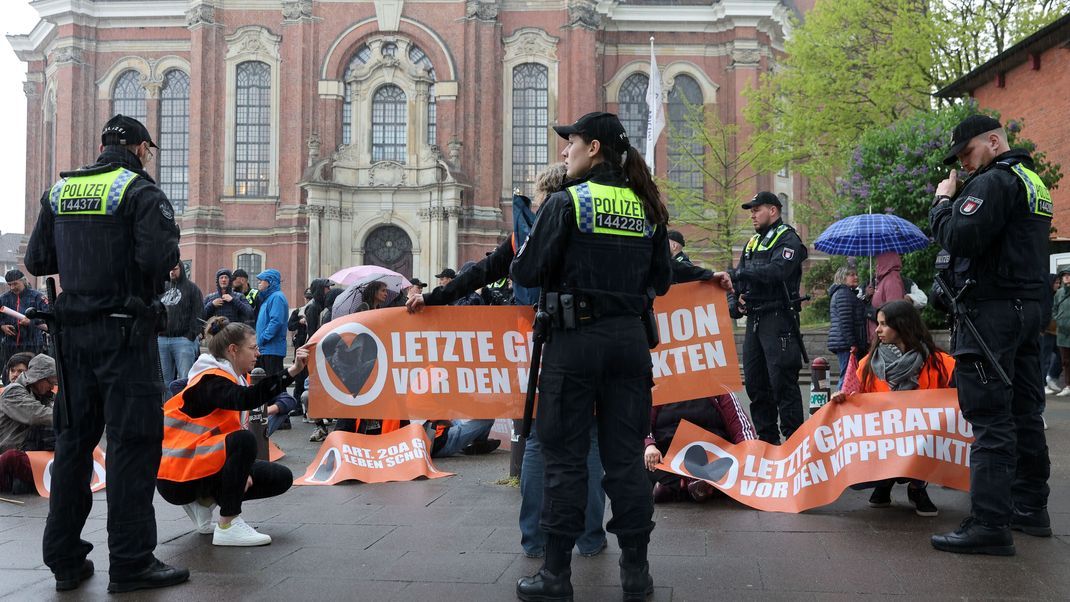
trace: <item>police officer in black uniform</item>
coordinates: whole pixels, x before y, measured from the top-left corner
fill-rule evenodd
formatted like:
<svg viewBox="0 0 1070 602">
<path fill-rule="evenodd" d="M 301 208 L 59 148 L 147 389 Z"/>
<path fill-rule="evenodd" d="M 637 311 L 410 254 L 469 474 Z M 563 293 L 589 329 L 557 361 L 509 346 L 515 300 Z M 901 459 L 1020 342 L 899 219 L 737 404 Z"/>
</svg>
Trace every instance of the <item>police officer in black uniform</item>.
<svg viewBox="0 0 1070 602">
<path fill-rule="evenodd" d="M 649 430 L 652 376 L 648 337 L 643 318 L 654 297 L 668 291 L 672 275 L 666 231 L 667 212 L 641 154 L 631 146 L 618 117 L 609 113 L 589 113 L 570 126 L 555 126 L 555 131 L 569 142 L 562 153 L 570 182 L 566 190 L 551 195 L 541 207 L 530 234 L 512 264 L 513 281 L 522 286 L 543 287 L 553 326 L 546 342 L 539 385 L 538 432 L 546 462 L 544 503 L 540 525 L 547 534 L 544 565 L 537 574 L 520 580 L 516 590 L 521 600 L 572 600 L 570 560 L 573 543 L 583 531 L 587 484 L 586 461 L 591 421 L 597 419 L 600 453 L 605 472 L 604 484 L 614 511 L 606 530 L 618 535 L 622 584 L 625 600 L 643 600 L 654 590 L 645 555 L 652 527 L 653 497 L 643 462 L 643 439 Z"/>
<path fill-rule="evenodd" d="M 729 305 L 733 317 L 748 316 L 743 351 L 743 365 L 746 391 L 751 401 L 751 414 L 760 440 L 779 445 L 781 432 L 787 440 L 803 422 L 802 398 L 798 386 L 798 377 L 802 362 L 796 308 L 791 305 L 798 299 L 803 261 L 807 259 L 808 253 L 796 231 L 781 220 L 782 203 L 774 193 L 761 191 L 741 207 L 749 211 L 756 234 L 749 240 L 742 253 L 738 267 L 730 272 L 735 293 L 729 295 Z M 779 415 L 780 432 L 776 429 Z"/>
<path fill-rule="evenodd" d="M 171 203 L 143 167 L 156 147 L 144 126 L 135 119 L 116 114 L 103 128 L 99 158 L 92 166 L 60 174 L 62 179 L 42 195 L 40 215 L 28 244 L 25 264 L 34 275 L 59 274 L 63 290 L 55 307 L 63 337 L 59 354 L 72 415 L 55 414 L 57 438 L 49 512 L 43 539 L 43 559 L 55 575 L 57 590 L 74 589 L 93 574 L 93 563 L 86 558 L 93 546 L 79 537 L 93 503 L 91 491 L 92 453 L 107 425 L 107 486 L 110 574 L 109 593 L 168 586 L 188 580 L 189 571 L 168 566 L 153 556 L 157 538 L 153 499 L 162 443 L 162 385 L 157 360 L 156 335 L 161 306 L 152 304 L 178 259 L 178 232 Z"/>
<path fill-rule="evenodd" d="M 971 447 L 971 514 L 956 531 L 931 537 L 934 548 L 948 552 L 1014 555 L 1012 529 L 1043 538 L 1052 536 L 1047 506 L 1050 463 L 1041 414 L 1044 401 L 1044 382 L 1038 358 L 1043 298 L 1048 294 L 1048 240 L 1053 210 L 1050 193 L 1034 171 L 1031 156 L 1024 150 L 1009 148 L 1006 134 L 997 119 L 973 114 L 954 128 L 951 148 L 944 162 L 949 165 L 958 160 L 970 176 L 959 192 L 956 171 L 939 184 L 929 219 L 936 242 L 951 256 L 942 274 L 953 296 L 963 290 L 959 309 L 971 316 L 979 338 L 964 324 L 964 316 L 957 315 L 953 346 L 959 404 L 966 419 L 972 424 L 975 440 Z M 989 347 L 991 359 L 982 347 Z"/>
</svg>

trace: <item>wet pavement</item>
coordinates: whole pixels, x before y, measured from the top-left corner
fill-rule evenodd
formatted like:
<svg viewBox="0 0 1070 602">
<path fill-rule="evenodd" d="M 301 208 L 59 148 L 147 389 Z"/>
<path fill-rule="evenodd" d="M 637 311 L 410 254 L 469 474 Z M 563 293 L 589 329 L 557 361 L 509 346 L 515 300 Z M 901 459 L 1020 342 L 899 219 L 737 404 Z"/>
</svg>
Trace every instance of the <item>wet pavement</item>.
<svg viewBox="0 0 1070 602">
<path fill-rule="evenodd" d="M 124 599 L 181 600 L 230 599 L 385 600 L 514 600 L 515 580 L 538 569 L 540 562 L 521 554 L 517 521 L 519 490 L 501 482 L 508 476 L 509 452 L 499 451 L 487 456 L 437 460 L 437 467 L 457 474 L 445 479 L 403 483 L 296 487 L 279 498 L 246 503 L 243 518 L 274 539 L 270 546 L 258 548 L 216 548 L 209 537 L 196 534 L 182 509 L 156 499 L 160 559 L 191 568 L 190 583 L 162 590 L 124 595 Z M 1050 511 L 1056 536 L 1047 540 L 1016 534 L 1016 558 L 960 556 L 933 551 L 928 535 L 955 528 L 968 508 L 967 494 L 932 486 L 929 491 L 941 514 L 934 518 L 918 518 L 907 503 L 905 485 L 894 488 L 892 508 L 870 509 L 867 492 L 846 491 L 836 503 L 798 515 L 759 512 L 722 497 L 705 504 L 658 505 L 649 557 L 658 601 L 725 600 L 956 599 L 1070 599 L 1070 435 L 1070 400 L 1049 396 L 1047 415 L 1052 462 Z M 23 495 L 24 506 L 0 503 L 0 597 L 19 600 L 98 599 L 107 596 L 106 509 L 101 491 L 83 535 L 97 547 L 90 556 L 98 572 L 76 592 L 56 594 L 51 573 L 42 565 L 40 542 L 48 500 Z M 612 536 L 607 551 L 593 558 L 573 557 L 572 568 L 577 600 L 619 600 L 618 549 Z M 318 447 L 306 439 L 312 428 L 297 419 L 292 430 L 277 433 L 274 439 L 288 454 L 281 462 L 301 475 Z"/>
</svg>

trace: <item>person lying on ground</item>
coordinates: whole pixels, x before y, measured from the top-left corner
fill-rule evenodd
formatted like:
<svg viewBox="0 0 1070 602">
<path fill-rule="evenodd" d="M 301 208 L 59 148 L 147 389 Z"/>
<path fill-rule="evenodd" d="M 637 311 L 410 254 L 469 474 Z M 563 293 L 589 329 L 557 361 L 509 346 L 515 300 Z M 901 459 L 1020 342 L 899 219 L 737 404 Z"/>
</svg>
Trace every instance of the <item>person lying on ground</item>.
<svg viewBox="0 0 1070 602">
<path fill-rule="evenodd" d="M 656 406 L 651 408 L 651 432 L 645 440 L 646 447 L 644 460 L 654 488 L 654 503 L 664 503 L 690 499 L 697 502 L 706 502 L 717 489 L 705 481 L 686 477 L 654 468 L 667 452 L 681 421 L 686 420 L 733 443 L 757 439 L 756 431 L 733 393 Z"/>
</svg>

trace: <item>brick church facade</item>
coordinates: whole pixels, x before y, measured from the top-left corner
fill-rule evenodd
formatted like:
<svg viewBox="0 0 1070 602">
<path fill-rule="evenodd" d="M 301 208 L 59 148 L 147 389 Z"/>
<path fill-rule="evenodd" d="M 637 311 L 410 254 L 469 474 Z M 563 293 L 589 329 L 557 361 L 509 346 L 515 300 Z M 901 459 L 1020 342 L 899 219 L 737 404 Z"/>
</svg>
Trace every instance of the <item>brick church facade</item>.
<svg viewBox="0 0 1070 602">
<path fill-rule="evenodd" d="M 792 22 L 812 6 L 813 0 L 604 0 L 362 0 L 41 0 L 33 4 L 43 18 L 29 34 L 8 37 L 28 69 L 25 91 L 28 98 L 26 232 L 35 224 L 40 194 L 66 169 L 94 160 L 102 123 L 117 111 L 143 120 L 162 147 L 149 169 L 178 209 L 183 259 L 191 261 L 193 279 L 208 290 L 218 267 L 278 268 L 284 276 L 284 293 L 295 302 L 310 279 L 362 262 L 384 265 L 426 281 L 440 269 L 483 257 L 510 229 L 512 189 L 530 194 L 536 172 L 556 158 L 562 146 L 549 128 L 596 109 L 620 113 L 636 148 L 644 148 L 650 39 L 653 35 L 670 121 L 683 101 L 701 103 L 727 124 L 742 123 L 743 90 L 774 66 Z M 663 132 L 656 153 L 657 174 L 701 188 L 702 177 L 669 149 Z M 778 193 L 789 203 L 803 194 L 803 183 L 787 172 L 760 174 L 753 186 Z"/>
</svg>

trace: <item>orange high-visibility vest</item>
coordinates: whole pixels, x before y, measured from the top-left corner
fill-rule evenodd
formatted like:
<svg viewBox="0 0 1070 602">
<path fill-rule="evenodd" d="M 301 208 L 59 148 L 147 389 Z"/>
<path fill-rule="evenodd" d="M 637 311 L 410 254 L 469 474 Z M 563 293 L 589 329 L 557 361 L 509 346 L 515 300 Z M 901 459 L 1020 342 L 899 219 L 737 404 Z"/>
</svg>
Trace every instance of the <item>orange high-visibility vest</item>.
<svg viewBox="0 0 1070 602">
<path fill-rule="evenodd" d="M 226 459 L 225 440 L 227 435 L 242 428 L 239 411 L 216 409 L 204 417 L 192 418 L 182 411 L 184 393 L 195 385 L 206 375 L 220 375 L 237 384 L 237 379 L 226 371 L 219 369 L 209 369 L 195 375 L 183 390 L 167 401 L 164 406 L 164 432 L 161 463 L 158 473 L 160 479 L 181 482 L 191 481 L 213 475 L 220 471 Z"/>
</svg>

